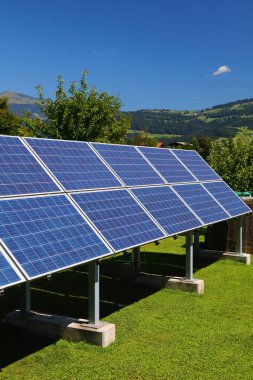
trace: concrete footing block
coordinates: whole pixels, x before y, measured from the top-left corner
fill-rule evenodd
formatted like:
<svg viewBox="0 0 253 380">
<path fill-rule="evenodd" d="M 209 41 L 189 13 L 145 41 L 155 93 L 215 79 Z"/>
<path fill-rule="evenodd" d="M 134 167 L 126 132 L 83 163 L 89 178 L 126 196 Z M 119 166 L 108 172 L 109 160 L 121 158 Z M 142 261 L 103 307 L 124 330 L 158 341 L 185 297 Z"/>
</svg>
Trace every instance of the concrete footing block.
<svg viewBox="0 0 253 380">
<path fill-rule="evenodd" d="M 23 329 L 29 333 L 42 337 L 56 339 L 64 339 L 72 342 L 85 341 L 89 343 L 103 347 L 106 347 L 115 341 L 115 325 L 113 324 L 101 321 L 98 326 L 89 325 L 87 320 L 79 319 L 57 315 L 52 315 L 37 313 L 38 312 L 23 313 L 17 310 L 7 314 L 5 318 L 7 324 L 15 328 Z"/>
<path fill-rule="evenodd" d="M 197 293 L 198 294 L 203 294 L 204 292 L 204 280 L 200 279 L 198 279 L 188 280 L 183 277 L 167 277 L 167 280 L 164 287 L 176 290 L 180 290 Z"/>
<path fill-rule="evenodd" d="M 207 257 L 207 258 L 220 259 L 227 259 L 236 261 L 241 262 L 247 265 L 251 265 L 251 255 L 246 253 L 241 253 L 229 252 L 213 250 L 202 250 L 194 254 L 194 257 L 202 258 Z"/>
<path fill-rule="evenodd" d="M 239 253 L 225 252 L 222 254 L 222 258 L 224 259 L 228 259 L 244 263 L 244 264 L 249 265 L 251 264 L 251 255 L 246 253 L 238 254 Z"/>
</svg>

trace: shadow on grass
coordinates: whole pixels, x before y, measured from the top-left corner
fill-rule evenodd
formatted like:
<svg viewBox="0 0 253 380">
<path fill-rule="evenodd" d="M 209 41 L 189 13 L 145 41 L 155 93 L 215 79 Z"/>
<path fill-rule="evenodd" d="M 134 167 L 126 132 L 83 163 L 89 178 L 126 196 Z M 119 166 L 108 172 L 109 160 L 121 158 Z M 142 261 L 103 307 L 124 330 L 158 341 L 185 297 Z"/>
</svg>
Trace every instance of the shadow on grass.
<svg viewBox="0 0 253 380">
<path fill-rule="evenodd" d="M 141 271 L 166 276 L 176 276 L 185 277 L 185 265 L 186 259 L 185 255 L 181 255 L 170 253 L 167 254 L 154 252 L 141 252 Z M 194 258 L 194 272 L 195 272 L 212 264 L 220 258 L 215 258 L 205 257 L 204 254 L 202 258 L 201 256 Z"/>
<path fill-rule="evenodd" d="M 44 348 L 50 344 L 54 343 L 54 341 L 49 339 L 41 339 L 37 337 L 35 338 L 32 336 L 20 331 L 14 330 L 3 323 L 0 323 L 0 334 L 1 338 L 0 343 L 0 375 L 2 369 L 7 366 L 27 356 Z"/>
<path fill-rule="evenodd" d="M 32 300 L 32 309 L 42 313 L 66 315 L 72 317 L 88 319 L 88 269 L 87 265 L 82 265 L 77 268 L 54 274 L 51 281 L 43 279 L 37 280 L 32 282 L 31 298 Z M 120 256 L 102 261 L 100 275 L 100 317 L 104 318 L 114 312 L 124 307 L 140 300 L 156 292 L 156 290 L 150 287 L 143 287 L 128 283 L 123 283 L 120 279 L 120 272 L 122 263 L 130 260 L 130 256 Z M 39 339 L 6 327 L 2 321 L 0 324 L 0 369 L 53 343 L 53 341 Z M 183 255 L 148 252 L 147 253 L 141 252 L 141 261 L 142 271 L 159 275 L 184 276 L 185 272 L 185 256 Z M 6 295 L 0 298 L 0 317 L 4 318 L 5 313 L 20 308 L 20 288 L 18 286 L 6 290 Z M 201 260 L 194 260 L 194 271 L 198 270 L 210 264 L 216 260 L 205 259 Z"/>
</svg>

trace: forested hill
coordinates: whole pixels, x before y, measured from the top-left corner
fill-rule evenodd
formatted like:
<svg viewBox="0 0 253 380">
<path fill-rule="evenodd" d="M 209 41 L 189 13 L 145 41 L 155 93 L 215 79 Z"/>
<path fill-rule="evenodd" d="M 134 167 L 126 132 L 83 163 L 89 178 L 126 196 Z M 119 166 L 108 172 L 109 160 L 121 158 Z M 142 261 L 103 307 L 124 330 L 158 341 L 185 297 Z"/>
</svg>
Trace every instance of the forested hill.
<svg viewBox="0 0 253 380">
<path fill-rule="evenodd" d="M 154 134 L 180 135 L 187 137 L 198 136 L 223 137 L 233 136 L 239 127 L 247 127 L 253 131 L 253 98 L 252 98 L 215 106 L 211 108 L 198 111 L 185 111 L 163 110 L 139 110 L 130 113 L 132 118 L 132 130 L 136 130 L 148 132 Z"/>
</svg>

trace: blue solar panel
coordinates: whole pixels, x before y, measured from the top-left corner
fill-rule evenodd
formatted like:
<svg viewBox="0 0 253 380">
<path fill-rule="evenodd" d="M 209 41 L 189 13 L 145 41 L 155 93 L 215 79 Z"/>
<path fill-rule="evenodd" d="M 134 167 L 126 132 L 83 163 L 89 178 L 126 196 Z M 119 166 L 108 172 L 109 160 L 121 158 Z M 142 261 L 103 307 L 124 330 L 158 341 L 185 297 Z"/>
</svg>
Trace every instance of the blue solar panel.
<svg viewBox="0 0 253 380">
<path fill-rule="evenodd" d="M 210 180 L 220 180 L 220 178 L 215 172 L 198 153 L 194 151 L 188 150 L 179 150 L 176 149 L 172 150 L 175 154 L 186 166 L 193 174 L 199 181 Z"/>
<path fill-rule="evenodd" d="M 152 184 L 160 184 L 164 183 L 164 182 L 151 166 L 147 162 L 136 149 L 134 146 L 104 144 L 92 143 L 92 144 L 104 159 L 112 168 L 123 181 L 127 186 L 143 185 Z"/>
<path fill-rule="evenodd" d="M 168 234 L 168 235 L 172 235 L 189 230 L 192 230 L 203 225 L 196 217 L 178 197 L 167 185 L 162 187 L 136 188 L 131 189 L 135 195 L 139 200 L 158 222 Z"/>
<path fill-rule="evenodd" d="M 18 195 L 23 194 L 45 193 L 59 191 L 59 189 L 56 185 L 20 140 L 18 137 L 14 137 L 0 136 L 0 196 Z"/>
<path fill-rule="evenodd" d="M 211 183 L 207 183 L 203 184 L 204 186 L 233 217 L 241 215 L 252 211 L 230 188 L 223 182 L 209 182 Z"/>
<path fill-rule="evenodd" d="M 24 281 L 16 272 L 12 267 L 8 260 L 5 257 L 1 251 L 0 252 L 0 288 L 2 288 L 16 284 L 21 282 Z"/>
<path fill-rule="evenodd" d="M 137 147 L 145 156 L 151 163 L 161 174 L 169 183 L 182 182 L 196 182 L 196 180 L 191 174 L 173 154 L 170 150 L 166 149 L 162 149 L 142 147 Z"/>
<path fill-rule="evenodd" d="M 188 184 L 186 185 L 178 185 L 172 186 L 176 191 L 191 208 L 201 219 L 205 224 L 209 224 L 217 222 L 223 220 L 231 218 L 217 203 L 211 196 L 202 186 L 201 184 Z"/>
<path fill-rule="evenodd" d="M 156 240 L 165 236 L 162 232 L 128 192 L 127 190 L 114 190 L 110 191 L 105 191 L 73 194 L 73 197 L 78 204 L 113 248 L 117 252 L 118 252 L 131 247 L 141 245 L 147 242 Z"/>
<path fill-rule="evenodd" d="M 29 277 L 33 278 L 87 261 L 101 256 L 110 253 L 110 251 L 67 198 L 64 194 L 55 196 L 49 196 L 25 198 L 6 200 L 0 200 L 0 237 L 6 246 Z"/>
<path fill-rule="evenodd" d="M 121 187 L 120 183 L 117 179 L 100 159 L 93 151 L 87 143 L 83 142 L 43 139 L 35 139 L 27 138 L 26 140 L 66 190 L 76 190 L 102 188 Z"/>
</svg>

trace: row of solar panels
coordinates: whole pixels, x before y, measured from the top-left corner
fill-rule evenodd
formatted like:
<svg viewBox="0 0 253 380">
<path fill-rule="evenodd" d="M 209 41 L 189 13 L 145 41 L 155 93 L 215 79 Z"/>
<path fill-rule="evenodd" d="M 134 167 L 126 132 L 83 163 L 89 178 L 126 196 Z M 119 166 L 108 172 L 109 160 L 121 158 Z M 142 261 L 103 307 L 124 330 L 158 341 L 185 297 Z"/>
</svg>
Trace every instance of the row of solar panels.
<svg viewBox="0 0 253 380">
<path fill-rule="evenodd" d="M 140 245 L 211 223 L 217 222 L 249 211 L 244 203 L 222 182 L 213 183 L 166 186 L 134 188 L 130 190 L 124 189 L 74 193 L 67 195 L 41 196 L 4 200 L 0 200 L 0 233 L 2 245 L 13 261 L 29 279 L 34 278 L 116 252 Z M 6 277 L 5 270 L 9 273 L 6 266 L 0 266 L 0 288 L 13 283 L 13 276 Z M 207 192 L 208 188 L 217 194 L 222 206 Z"/>
<path fill-rule="evenodd" d="M 0 254 L 0 287 L 4 287 L 26 279 L 32 279 L 117 252 L 202 226 L 250 212 L 249 208 L 239 199 L 223 181 L 213 182 L 166 185 L 131 187 L 127 189 L 114 189 L 72 192 L 65 194 L 23 196 L 0 199 L 0 235 L 2 250 Z M 87 143 L 66 142 L 69 148 L 61 149 L 63 141 L 28 139 L 38 144 L 47 145 L 47 152 L 37 152 L 50 169 L 51 173 L 45 170 L 31 154 L 20 139 L 11 137 L 0 137 L 0 141 L 5 148 L 0 156 L 1 161 L 0 170 L 10 182 L 14 184 L 18 195 L 26 191 L 18 181 L 19 175 L 30 180 L 24 183 L 35 184 L 33 191 L 38 191 L 38 185 L 42 186 L 44 192 L 56 191 L 53 187 L 46 191 L 45 187 L 52 183 L 55 187 L 63 190 L 75 184 L 77 178 L 84 180 L 84 173 L 95 172 L 93 186 L 103 179 L 109 179 L 103 170 L 108 168 L 97 156 Z M 113 145 L 95 144 L 103 150 L 114 150 Z M 127 151 L 127 156 L 131 162 L 131 152 L 139 154 L 135 147 L 130 147 L 132 151 Z M 131 167 L 124 171 L 122 163 L 122 173 L 131 173 Z M 151 149 L 153 156 L 162 150 Z M 117 153 L 116 164 L 123 158 Z M 117 178 L 108 170 L 111 179 Z M 104 185 L 113 185 L 108 180 Z M 204 161 L 204 167 L 210 167 Z M 121 147 L 116 145 L 117 152 Z M 129 148 L 122 146 L 123 151 Z M 190 158 L 187 164 L 192 165 Z M 84 153 L 85 160 L 82 155 L 84 146 Z M 125 182 L 129 175 L 124 177 Z M 171 166 L 167 163 L 163 166 Z M 70 177 L 73 172 L 74 178 Z M 152 168 L 148 163 L 148 168 Z"/>
<path fill-rule="evenodd" d="M 220 180 L 220 178 L 195 151 L 159 149 L 153 148 L 118 145 L 56 140 L 28 138 L 23 139 L 16 137 L 0 136 L 0 197 L 8 196 L 58 192 L 63 190 L 68 191 L 123 187 L 128 186 L 137 186 L 196 182 L 214 180 Z M 52 180 L 52 176 L 56 179 L 57 183 Z"/>
</svg>

